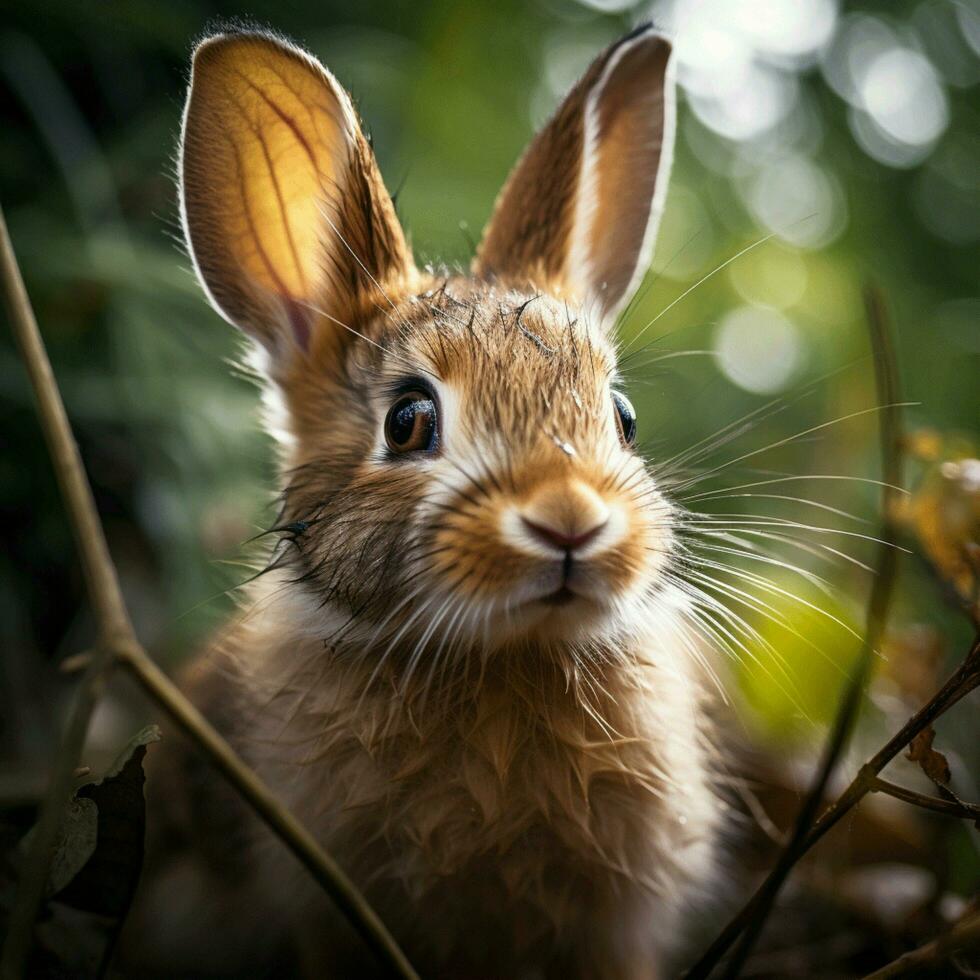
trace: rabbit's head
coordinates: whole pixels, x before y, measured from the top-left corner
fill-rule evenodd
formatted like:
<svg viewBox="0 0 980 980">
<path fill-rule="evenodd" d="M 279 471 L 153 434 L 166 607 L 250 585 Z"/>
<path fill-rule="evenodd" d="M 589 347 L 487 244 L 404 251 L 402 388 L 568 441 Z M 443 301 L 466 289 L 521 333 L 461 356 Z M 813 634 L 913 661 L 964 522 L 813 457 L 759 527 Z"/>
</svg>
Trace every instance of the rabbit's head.
<svg viewBox="0 0 980 980">
<path fill-rule="evenodd" d="M 226 33 L 206 39 L 195 52 L 181 148 L 182 217 L 194 264 L 216 310 L 256 341 L 271 392 L 282 407 L 277 427 L 283 448 L 285 495 L 282 556 L 329 632 L 400 653 L 474 645 L 486 649 L 529 640 L 587 646 L 633 630 L 670 579 L 674 512 L 632 448 L 636 419 L 618 380 L 612 325 L 646 267 L 666 188 L 674 123 L 668 42 L 645 26 L 603 52 L 530 146 L 502 191 L 469 275 L 417 270 L 349 96 L 312 56 L 277 38 L 255 33 Z"/>
</svg>

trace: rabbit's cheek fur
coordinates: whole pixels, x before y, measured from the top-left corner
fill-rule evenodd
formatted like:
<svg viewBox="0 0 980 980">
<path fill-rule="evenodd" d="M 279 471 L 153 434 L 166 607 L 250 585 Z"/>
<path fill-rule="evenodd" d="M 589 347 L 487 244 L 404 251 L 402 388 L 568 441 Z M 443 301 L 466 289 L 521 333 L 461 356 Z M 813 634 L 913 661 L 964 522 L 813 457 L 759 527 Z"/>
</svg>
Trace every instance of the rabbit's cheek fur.
<svg viewBox="0 0 980 980">
<path fill-rule="evenodd" d="M 324 454 L 295 471 L 287 495 L 285 527 L 300 529 L 283 544 L 278 561 L 295 571 L 294 580 L 298 588 L 309 591 L 319 604 L 317 617 L 326 621 L 325 612 L 338 610 L 361 621 L 375 621 L 399 600 L 402 587 L 410 583 L 415 564 L 418 501 L 424 496 L 425 482 L 422 474 L 410 467 L 377 468 L 360 460 L 350 460 L 346 471 L 336 455 Z"/>
</svg>

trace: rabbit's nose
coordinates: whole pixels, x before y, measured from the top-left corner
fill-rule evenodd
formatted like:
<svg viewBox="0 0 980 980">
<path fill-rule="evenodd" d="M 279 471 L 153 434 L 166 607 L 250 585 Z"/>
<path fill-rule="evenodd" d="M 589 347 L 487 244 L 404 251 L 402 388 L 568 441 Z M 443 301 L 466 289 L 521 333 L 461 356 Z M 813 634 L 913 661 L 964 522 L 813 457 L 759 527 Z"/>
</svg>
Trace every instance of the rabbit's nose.
<svg viewBox="0 0 980 980">
<path fill-rule="evenodd" d="M 608 509 L 598 494 L 584 483 L 574 481 L 546 485 L 537 491 L 521 512 L 521 519 L 524 527 L 537 541 L 566 552 L 571 552 L 584 546 L 595 539 L 608 522 L 610 514 Z"/>
<path fill-rule="evenodd" d="M 606 521 L 586 531 L 577 534 L 571 535 L 562 530 L 535 523 L 526 518 L 522 518 L 525 527 L 534 535 L 546 543 L 554 546 L 561 550 L 572 551 L 583 546 L 593 539 L 605 525 Z"/>
</svg>

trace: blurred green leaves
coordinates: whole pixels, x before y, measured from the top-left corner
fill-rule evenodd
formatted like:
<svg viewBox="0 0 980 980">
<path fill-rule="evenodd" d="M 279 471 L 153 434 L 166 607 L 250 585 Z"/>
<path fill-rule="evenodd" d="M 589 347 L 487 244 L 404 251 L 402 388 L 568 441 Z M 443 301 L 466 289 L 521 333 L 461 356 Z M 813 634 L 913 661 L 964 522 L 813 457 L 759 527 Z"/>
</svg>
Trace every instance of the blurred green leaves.
<svg viewBox="0 0 980 980">
<path fill-rule="evenodd" d="M 772 580 L 775 588 L 781 591 L 766 599 L 776 608 L 774 613 L 761 617 L 757 627 L 760 642 L 751 645 L 751 654 L 744 657 L 738 672 L 738 687 L 750 710 L 748 717 L 765 741 L 790 747 L 808 743 L 813 737 L 814 726 L 829 725 L 837 708 L 837 695 L 860 649 L 859 629 L 860 611 L 801 582 L 798 576 L 782 575 Z"/>
</svg>

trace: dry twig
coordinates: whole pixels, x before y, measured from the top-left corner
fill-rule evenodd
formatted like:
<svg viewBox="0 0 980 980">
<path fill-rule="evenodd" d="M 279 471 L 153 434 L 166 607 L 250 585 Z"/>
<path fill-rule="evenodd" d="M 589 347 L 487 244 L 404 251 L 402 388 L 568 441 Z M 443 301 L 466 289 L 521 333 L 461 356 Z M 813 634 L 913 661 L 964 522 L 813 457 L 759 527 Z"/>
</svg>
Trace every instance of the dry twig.
<svg viewBox="0 0 980 980">
<path fill-rule="evenodd" d="M 912 716 L 909 720 L 860 770 L 852 782 L 833 804 L 827 808 L 809 829 L 800 847 L 799 857 L 809 851 L 847 813 L 870 792 L 880 789 L 878 775 L 908 744 L 918 733 L 924 730 L 960 700 L 980 685 L 980 633 L 974 639 L 967 657 L 930 701 Z M 758 914 L 763 898 L 764 882 L 726 927 L 709 949 L 688 973 L 687 977 L 707 977 L 734 940 L 740 935 L 748 920 Z"/>
<path fill-rule="evenodd" d="M 896 977 L 920 976 L 927 972 L 932 975 L 936 969 L 957 953 L 977 947 L 980 943 L 980 911 L 964 917 L 945 933 L 921 947 L 907 953 L 883 967 L 866 976 L 863 980 L 889 980 Z"/>
<path fill-rule="evenodd" d="M 19 980 L 24 976 L 33 938 L 33 924 L 42 901 L 58 832 L 93 710 L 111 666 L 118 661 L 131 671 L 147 692 L 179 724 L 328 892 L 370 947 L 395 975 L 416 979 L 417 975 L 399 946 L 357 888 L 335 862 L 154 663 L 139 644 L 123 600 L 120 586 L 85 472 L 22 279 L 3 215 L 0 209 L 0 276 L 6 307 L 38 402 L 38 413 L 81 556 L 86 583 L 98 627 L 98 643 L 80 683 L 66 729 L 53 764 L 48 790 L 22 871 L 0 963 L 2 980 Z"/>
<path fill-rule="evenodd" d="M 874 783 L 879 774 L 912 740 L 919 732 L 923 731 L 960 700 L 980 685 L 980 634 L 977 634 L 965 659 L 931 700 L 912 716 L 906 724 L 861 768 L 853 781 L 841 795 L 818 819 L 807 836 L 806 849 L 810 848 L 856 804 L 874 789 Z"/>
<path fill-rule="evenodd" d="M 959 800 L 949 800 L 920 793 L 906 788 L 879 777 L 870 780 L 870 788 L 872 792 L 879 792 L 927 810 L 942 814 L 975 821 L 980 827 L 980 805 L 969 803 Z"/>
</svg>

